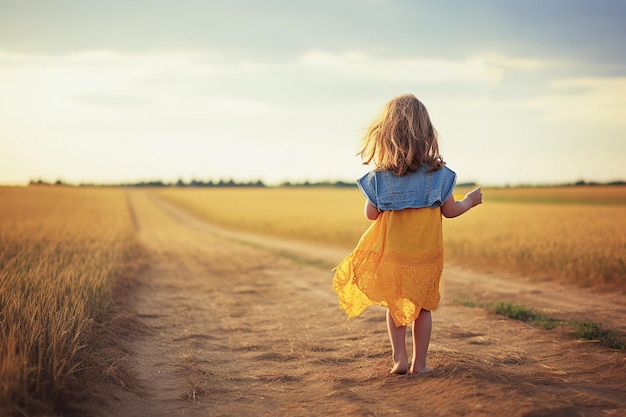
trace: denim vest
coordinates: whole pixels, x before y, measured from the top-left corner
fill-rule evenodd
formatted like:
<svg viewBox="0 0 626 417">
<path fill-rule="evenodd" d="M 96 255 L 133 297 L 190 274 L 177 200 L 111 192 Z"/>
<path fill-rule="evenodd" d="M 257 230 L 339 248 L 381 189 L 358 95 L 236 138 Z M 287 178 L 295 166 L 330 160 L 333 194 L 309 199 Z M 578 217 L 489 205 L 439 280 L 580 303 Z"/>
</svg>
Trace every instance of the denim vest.
<svg viewBox="0 0 626 417">
<path fill-rule="evenodd" d="M 372 171 L 357 180 L 357 185 L 370 203 L 377 207 L 380 211 L 393 210 L 401 210 L 406 208 L 439 207 L 452 195 L 456 180 L 456 174 L 446 166 L 436 171 L 428 172 L 429 166 L 423 166 L 417 171 L 408 173 L 402 176 L 398 176 L 389 171 Z"/>
</svg>

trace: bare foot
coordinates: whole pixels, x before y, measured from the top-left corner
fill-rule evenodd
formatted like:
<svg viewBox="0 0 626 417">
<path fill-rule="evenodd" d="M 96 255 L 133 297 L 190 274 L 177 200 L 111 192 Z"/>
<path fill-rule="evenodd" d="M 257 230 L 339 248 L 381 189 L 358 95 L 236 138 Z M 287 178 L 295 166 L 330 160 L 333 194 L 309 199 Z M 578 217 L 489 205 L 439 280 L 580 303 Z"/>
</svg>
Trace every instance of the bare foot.
<svg viewBox="0 0 626 417">
<path fill-rule="evenodd" d="M 409 370 L 409 374 L 426 374 L 431 372 L 434 370 L 431 368 L 427 367 L 423 366 L 425 367 L 416 368 L 418 367 L 413 367 Z"/>
<path fill-rule="evenodd" d="M 397 363 L 396 362 L 390 372 L 392 374 L 406 374 L 408 370 L 408 365 L 406 362 L 402 361 Z"/>
</svg>

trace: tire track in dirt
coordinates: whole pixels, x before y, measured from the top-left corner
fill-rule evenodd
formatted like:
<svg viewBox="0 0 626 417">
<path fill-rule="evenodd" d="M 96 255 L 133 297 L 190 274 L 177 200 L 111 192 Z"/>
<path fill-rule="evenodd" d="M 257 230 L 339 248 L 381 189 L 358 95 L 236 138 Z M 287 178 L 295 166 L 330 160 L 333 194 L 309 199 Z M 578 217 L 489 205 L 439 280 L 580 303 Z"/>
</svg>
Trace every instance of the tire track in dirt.
<svg viewBox="0 0 626 417">
<path fill-rule="evenodd" d="M 442 290 L 449 299 L 486 303 L 496 301 L 511 302 L 528 305 L 556 318 L 565 320 L 570 319 L 585 321 L 590 320 L 600 323 L 612 329 L 626 334 L 626 305 L 623 292 L 598 292 L 591 289 L 585 289 L 564 283 L 517 276 L 510 274 L 479 272 L 447 265 L 445 269 Z M 221 236 L 226 239 L 256 247 L 304 263 L 331 269 L 349 252 L 344 248 L 326 247 L 306 242 L 298 242 L 224 229 L 206 222 L 165 200 L 155 198 L 154 203 L 180 221 L 200 231 Z M 334 293 L 330 293 L 332 300 L 336 300 Z M 295 285 L 307 284 L 299 282 Z"/>
<path fill-rule="evenodd" d="M 446 268 L 444 302 L 433 315 L 434 322 L 429 363 L 436 371 L 427 376 L 389 376 L 390 356 L 382 309 L 370 308 L 361 318 L 347 321 L 330 288 L 332 276 L 330 269 L 346 252 L 341 250 L 229 231 L 210 225 L 144 190 L 131 190 L 128 197 L 138 224 L 140 238 L 150 257 L 144 285 L 137 291 L 133 307 L 153 332 L 135 337 L 130 343 L 131 359 L 140 391 L 120 390 L 101 414 L 113 416 L 153 416 L 170 415 L 201 416 L 410 415 L 449 416 L 460 415 L 483 416 L 590 416 L 623 415 L 626 410 L 626 369 L 624 354 L 569 338 L 563 332 L 542 330 L 452 302 L 456 298 L 514 301 L 538 308 L 551 305 L 557 315 L 581 311 L 589 316 L 600 315 L 623 326 L 624 307 L 616 297 L 569 289 L 545 282 L 509 281 L 496 276 Z"/>
</svg>

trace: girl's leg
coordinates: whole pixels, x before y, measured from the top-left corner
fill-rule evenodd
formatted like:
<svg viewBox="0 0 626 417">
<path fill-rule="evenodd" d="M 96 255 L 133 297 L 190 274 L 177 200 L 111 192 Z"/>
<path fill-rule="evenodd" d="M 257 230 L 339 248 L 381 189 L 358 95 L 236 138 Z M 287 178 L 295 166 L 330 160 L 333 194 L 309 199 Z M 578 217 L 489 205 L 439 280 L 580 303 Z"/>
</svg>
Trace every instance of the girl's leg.
<svg viewBox="0 0 626 417">
<path fill-rule="evenodd" d="M 430 311 L 422 309 L 417 319 L 413 323 L 412 333 L 413 339 L 413 362 L 409 373 L 414 374 L 427 373 L 433 370 L 430 368 L 426 367 L 426 356 L 428 349 L 431 335 L 432 325 L 432 317 Z"/>
<path fill-rule="evenodd" d="M 395 323 L 388 309 L 387 311 L 386 320 L 390 340 L 392 347 L 393 362 L 394 364 L 391 373 L 398 374 L 405 374 L 408 370 L 408 365 L 405 341 L 406 331 L 406 326 L 396 327 Z"/>
</svg>

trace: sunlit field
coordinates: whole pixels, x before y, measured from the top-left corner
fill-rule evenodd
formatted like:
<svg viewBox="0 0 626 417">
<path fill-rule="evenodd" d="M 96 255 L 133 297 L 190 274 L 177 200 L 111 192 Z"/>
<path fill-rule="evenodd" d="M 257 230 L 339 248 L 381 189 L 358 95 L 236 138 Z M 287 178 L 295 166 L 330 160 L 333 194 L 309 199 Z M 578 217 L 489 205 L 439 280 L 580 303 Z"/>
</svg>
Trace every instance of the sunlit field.
<svg viewBox="0 0 626 417">
<path fill-rule="evenodd" d="M 567 281 L 587 286 L 623 289 L 626 282 L 626 268 L 624 256 L 626 245 L 626 186 L 588 186 L 584 187 L 484 189 L 484 204 L 461 217 L 444 221 L 444 241 L 447 263 L 493 271 L 504 271 Z M 158 194 L 204 218 L 231 228 L 315 242 L 349 249 L 354 246 L 369 223 L 362 215 L 363 198 L 357 188 L 199 189 L 177 189 L 158 190 Z M 466 190 L 457 189 L 454 194 L 461 198 Z"/>
<path fill-rule="evenodd" d="M 541 278 L 561 279 L 587 286 L 600 286 L 624 289 L 626 282 L 626 260 L 624 256 L 626 247 L 626 187 L 570 187 L 557 189 L 486 190 L 492 196 L 487 196 L 485 204 L 468 215 L 445 221 L 445 243 L 449 261 L 487 270 L 520 272 Z"/>
<path fill-rule="evenodd" d="M 34 410 L 46 413 L 67 401 L 65 396 L 76 372 L 87 365 L 81 361 L 92 347 L 87 345 L 85 337 L 91 321 L 105 312 L 110 302 L 114 277 L 123 263 L 134 249 L 134 229 L 129 215 L 124 189 L 76 189 L 61 187 L 41 187 L 13 188 L 0 187 L 0 415 L 4 405 L 27 416 Z"/>
<path fill-rule="evenodd" d="M 363 210 L 363 202 L 358 190 L 350 188 L 305 188 L 212 188 L 166 189 L 156 191 L 159 195 L 204 218 L 230 228 L 302 240 L 308 240 L 339 247 L 348 247 L 356 243 L 361 233 L 369 224 L 362 214 Z"/>
<path fill-rule="evenodd" d="M 113 300 L 113 288 L 120 278 L 120 271 L 137 260 L 138 244 L 126 193 L 136 191 L 117 188 L 33 187 L 0 187 L 0 415 L 5 404 L 27 416 L 33 410 L 56 412 L 55 407 L 66 402 L 68 393 L 75 392 L 76 376 L 88 366 L 84 356 L 93 348 L 88 337 L 91 323 L 106 313 Z M 572 282 L 580 285 L 624 291 L 626 281 L 625 251 L 626 247 L 626 186 L 508 189 L 484 189 L 485 204 L 458 218 L 444 220 L 446 263 L 486 271 L 524 274 L 534 277 Z M 150 191 L 210 221 L 230 228 L 333 246 L 349 252 L 370 223 L 363 215 L 363 198 L 357 188 L 155 188 Z M 455 190 L 460 198 L 465 190 Z"/>
</svg>

